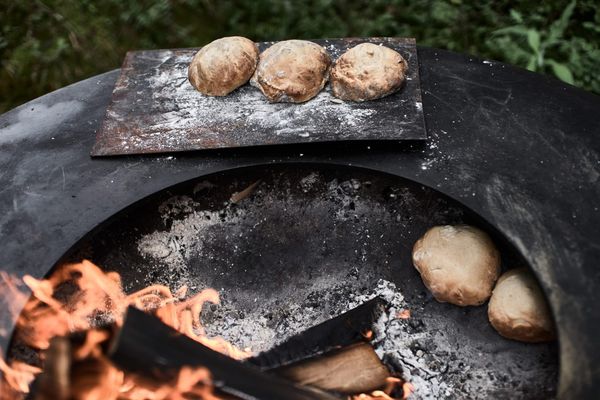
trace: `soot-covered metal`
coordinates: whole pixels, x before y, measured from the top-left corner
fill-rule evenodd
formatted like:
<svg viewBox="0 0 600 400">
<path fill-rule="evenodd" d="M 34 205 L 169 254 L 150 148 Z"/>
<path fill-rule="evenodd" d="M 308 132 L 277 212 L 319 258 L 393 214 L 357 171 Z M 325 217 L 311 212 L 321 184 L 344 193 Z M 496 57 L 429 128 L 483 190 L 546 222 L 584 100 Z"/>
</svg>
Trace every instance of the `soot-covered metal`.
<svg viewBox="0 0 600 400">
<path fill-rule="evenodd" d="M 426 139 L 420 85 L 418 57 L 414 38 L 348 38 L 343 39 L 316 40 L 335 60 L 348 49 L 361 43 L 383 45 L 398 51 L 409 65 L 405 85 L 397 93 L 377 100 L 360 103 L 342 101 L 332 96 L 329 84 L 314 98 L 302 104 L 282 103 L 269 103 L 258 89 L 246 84 L 225 97 L 203 96 L 188 81 L 188 67 L 197 49 L 154 50 L 129 52 L 126 57 L 109 106 L 91 154 L 97 156 L 170 152 L 222 148 L 348 140 L 384 140 L 388 141 Z M 262 51 L 277 42 L 262 42 L 257 44 Z"/>
<path fill-rule="evenodd" d="M 235 170 L 193 180 L 158 193 L 123 211 L 76 245 L 65 259 L 87 257 L 107 269 L 121 272 L 126 290 L 135 290 L 152 283 L 164 283 L 173 288 L 186 284 L 194 291 L 213 286 L 222 296 L 222 304 L 205 306 L 201 315 L 208 335 L 221 335 L 238 346 L 258 352 L 268 349 L 294 334 L 378 296 L 386 300 L 392 307 L 375 325 L 374 348 L 389 368 L 401 374 L 416 387 L 414 399 L 441 398 L 517 398 L 539 399 L 552 397 L 556 391 L 558 367 L 556 344 L 525 344 L 503 339 L 489 326 L 485 306 L 463 308 L 436 302 L 427 291 L 411 263 L 411 247 L 428 227 L 438 224 L 470 223 L 487 230 L 501 250 L 504 268 L 523 265 L 523 260 L 496 231 L 463 206 L 431 189 L 400 178 L 359 169 L 289 165 Z M 399 318 L 403 310 L 410 310 L 410 319 Z"/>
</svg>

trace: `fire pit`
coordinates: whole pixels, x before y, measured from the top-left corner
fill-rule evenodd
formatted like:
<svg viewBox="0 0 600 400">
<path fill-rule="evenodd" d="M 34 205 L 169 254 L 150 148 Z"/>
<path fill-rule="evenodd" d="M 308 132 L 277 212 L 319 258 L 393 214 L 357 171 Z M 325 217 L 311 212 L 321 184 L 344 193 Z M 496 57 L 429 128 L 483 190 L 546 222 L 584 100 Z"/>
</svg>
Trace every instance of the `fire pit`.
<svg viewBox="0 0 600 400">
<path fill-rule="evenodd" d="M 177 288 L 186 285 L 193 291 L 209 287 L 219 290 L 222 305 L 206 306 L 202 313 L 203 325 L 209 336 L 221 336 L 240 348 L 265 351 L 311 326 L 343 313 L 377 295 L 388 301 L 394 310 L 376 324 L 375 347 L 381 357 L 415 386 L 417 398 L 501 398 L 515 396 L 521 398 L 548 398 L 554 394 L 558 368 L 555 344 L 529 345 L 503 339 L 488 325 L 486 307 L 461 308 L 436 302 L 424 287 L 417 272 L 411 266 L 411 246 L 427 228 L 434 225 L 466 223 L 480 226 L 494 233 L 494 239 L 500 246 L 505 265 L 524 265 L 524 261 L 502 236 L 471 211 L 433 190 L 409 181 L 356 168 L 324 166 L 289 165 L 284 167 L 250 168 L 205 176 L 162 191 L 125 210 L 76 246 L 65 261 L 77 261 L 86 258 L 122 276 L 127 293 L 158 283 Z M 403 310 L 410 310 L 410 318 L 396 317 Z"/>
<path fill-rule="evenodd" d="M 62 256 L 86 255 L 106 268 L 119 270 L 129 290 L 154 282 L 180 282 L 223 289 L 223 305 L 202 311 L 206 326 L 240 345 L 262 350 L 315 323 L 346 310 L 377 294 L 387 298 L 400 312 L 411 309 L 411 317 L 382 321 L 377 325 L 387 337 L 374 345 L 389 367 L 400 369 L 434 396 L 482 390 L 501 396 L 510 392 L 539 399 L 554 393 L 556 356 L 552 345 L 530 346 L 503 340 L 488 326 L 482 308 L 459 309 L 431 301 L 408 262 L 408 246 L 432 223 L 467 222 L 484 228 L 501 244 L 504 260 L 531 266 L 548 296 L 559 330 L 560 358 L 558 397 L 583 398 L 594 393 L 599 364 L 595 335 L 600 321 L 593 311 L 599 283 L 592 267 L 599 254 L 593 243 L 599 236 L 594 199 L 598 199 L 598 143 L 589 133 L 599 127 L 593 116 L 599 100 L 581 91 L 498 64 L 431 50 L 421 50 L 424 106 L 430 141 L 392 146 L 373 143 L 215 152 L 172 156 L 90 160 L 87 155 L 117 74 L 106 74 L 32 102 L 1 117 L 2 208 L 1 233 L 4 246 L 0 261 L 8 272 L 42 277 Z M 308 165 L 236 170 L 226 174 L 206 176 L 211 173 L 240 167 L 293 162 L 327 163 L 331 167 Z M 232 192 L 240 194 L 259 179 L 253 193 L 231 205 Z M 564 204 L 561 193 L 577 193 L 570 204 Z M 371 170 L 341 168 L 342 164 L 361 166 Z M 277 270 L 280 274 L 260 274 L 266 267 Z M 317 234 L 334 228 L 339 235 Z M 117 213 L 143 198 L 140 204 Z M 288 291 L 293 277 L 296 290 Z"/>
</svg>

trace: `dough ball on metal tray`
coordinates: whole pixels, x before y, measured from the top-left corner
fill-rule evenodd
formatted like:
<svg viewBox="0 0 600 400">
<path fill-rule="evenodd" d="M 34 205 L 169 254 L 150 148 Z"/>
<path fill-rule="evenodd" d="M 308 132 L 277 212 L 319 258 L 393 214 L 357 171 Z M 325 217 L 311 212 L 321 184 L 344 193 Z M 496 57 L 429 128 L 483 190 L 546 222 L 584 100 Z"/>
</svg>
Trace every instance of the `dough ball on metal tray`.
<svg viewBox="0 0 600 400">
<path fill-rule="evenodd" d="M 554 326 L 549 307 L 539 286 L 534 276 L 524 267 L 507 271 L 499 279 L 493 291 L 488 307 L 488 317 L 490 322 L 499 334 L 507 338 L 525 342 L 540 342 L 553 340 L 555 336 Z"/>
<path fill-rule="evenodd" d="M 431 227 L 414 245 L 412 256 L 414 266 L 419 272 L 425 285 L 439 302 L 448 302 L 460 306 L 479 305 L 483 303 L 490 297 L 492 290 L 500 272 L 500 255 L 494 244 L 486 233 L 474 227 L 465 225 Z"/>
<path fill-rule="evenodd" d="M 258 47 L 254 42 L 244 37 L 235 36 L 217 39 L 200 49 L 193 58 L 188 70 L 188 78 L 192 85 L 203 94 L 213 96 L 224 96 L 246 83 L 250 79 L 256 68 L 259 55 Z"/>
<path fill-rule="evenodd" d="M 364 43 L 351 48 L 339 57 L 331 71 L 331 83 L 333 95 L 341 99 L 359 102 L 377 99 L 391 94 L 399 90 L 405 81 L 408 64 L 399 53 L 387 47 L 375 45 L 371 43 Z"/>
<path fill-rule="evenodd" d="M 260 89 L 270 102 L 286 102 L 299 103 L 307 101 L 317 95 L 327 82 L 331 63 L 331 58 L 324 48 L 313 42 L 301 40 L 286 40 L 273 45 L 260 54 L 259 64 L 251 81 L 252 85 Z"/>
</svg>

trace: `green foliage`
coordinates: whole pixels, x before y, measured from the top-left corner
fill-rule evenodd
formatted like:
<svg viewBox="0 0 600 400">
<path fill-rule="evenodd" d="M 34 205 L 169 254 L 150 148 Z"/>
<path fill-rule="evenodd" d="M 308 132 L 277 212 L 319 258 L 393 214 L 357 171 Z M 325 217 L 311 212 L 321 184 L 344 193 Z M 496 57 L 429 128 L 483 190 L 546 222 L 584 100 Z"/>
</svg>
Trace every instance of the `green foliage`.
<svg viewBox="0 0 600 400">
<path fill-rule="evenodd" d="M 197 12 L 200 1 L 177 1 L 65 0 L 0 0 L 1 17 L 0 50 L 1 67 L 0 72 L 0 111 L 5 111 L 20 103 L 89 76 L 118 67 L 128 49 L 193 46 L 210 40 L 215 29 L 207 13 Z"/>
<path fill-rule="evenodd" d="M 600 81 L 596 75 L 583 76 L 580 69 L 576 81 L 572 69 L 577 70 L 578 66 L 583 62 L 594 64 L 600 62 L 598 47 L 594 50 L 579 44 L 588 43 L 580 37 L 574 36 L 568 37 L 566 31 L 571 21 L 576 5 L 576 1 L 572 0 L 563 10 L 560 16 L 550 23 L 540 27 L 533 20 L 529 26 L 520 13 L 512 8 L 511 16 L 516 24 L 493 32 L 493 42 L 503 45 L 512 51 L 507 52 L 506 58 L 509 62 L 519 65 L 527 65 L 528 70 L 543 72 L 551 72 L 560 79 L 568 83 L 586 87 L 596 92 L 600 92 Z M 588 25 L 587 29 L 594 29 L 595 25 Z"/>
<path fill-rule="evenodd" d="M 537 1 L 481 0 L 477 2 L 462 0 L 429 0 L 425 1 L 393 0 L 250 0 L 244 1 L 222 0 L 0 0 L 0 94 L 0 113 L 47 92 L 92 75 L 118 67 L 128 49 L 142 49 L 199 46 L 218 37 L 236 34 L 259 40 L 356 36 L 415 36 L 419 44 L 462 52 L 507 62 L 535 71 L 548 74 L 600 94 L 600 79 L 596 71 L 600 62 L 600 8 L 595 0 L 565 0 L 550 2 Z"/>
</svg>

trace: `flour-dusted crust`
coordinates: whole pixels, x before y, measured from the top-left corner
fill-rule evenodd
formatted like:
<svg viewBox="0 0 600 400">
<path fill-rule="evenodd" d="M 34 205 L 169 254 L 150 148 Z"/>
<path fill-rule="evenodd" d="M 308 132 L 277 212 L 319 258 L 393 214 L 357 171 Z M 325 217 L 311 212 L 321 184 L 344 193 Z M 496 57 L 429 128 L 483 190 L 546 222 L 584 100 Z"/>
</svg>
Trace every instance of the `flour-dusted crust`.
<svg viewBox="0 0 600 400">
<path fill-rule="evenodd" d="M 400 90 L 405 80 L 408 67 L 406 60 L 397 52 L 387 47 L 368 43 L 364 43 L 351 48 L 338 58 L 331 71 L 331 85 L 334 96 L 344 100 L 359 102 L 381 98 Z"/>
<path fill-rule="evenodd" d="M 188 70 L 188 78 L 192 85 L 203 94 L 213 96 L 224 96 L 246 83 L 250 79 L 256 68 L 258 61 L 259 53 L 257 45 L 252 41 L 243 37 L 235 36 L 218 39 L 201 48 L 193 58 Z"/>
<path fill-rule="evenodd" d="M 493 291 L 488 307 L 488 318 L 493 327 L 503 336 L 510 339 L 527 342 L 543 342 L 555 339 L 555 331 L 549 307 L 539 286 L 533 275 L 525 267 L 508 271 L 501 276 Z"/>
<path fill-rule="evenodd" d="M 489 237 L 486 233 L 474 227 L 465 225 L 431 227 L 414 245 L 412 256 L 414 265 L 421 275 L 423 282 L 437 300 L 441 302 L 448 302 L 460 306 L 479 305 L 483 303 L 490 297 L 492 290 L 500 272 L 500 254 Z"/>
<path fill-rule="evenodd" d="M 317 95 L 327 82 L 331 63 L 331 58 L 324 48 L 313 42 L 301 40 L 287 40 L 275 44 L 268 48 L 260 55 L 259 64 L 251 81 L 252 85 L 260 89 L 270 102 L 286 102 L 299 103 L 307 101 Z"/>
</svg>

